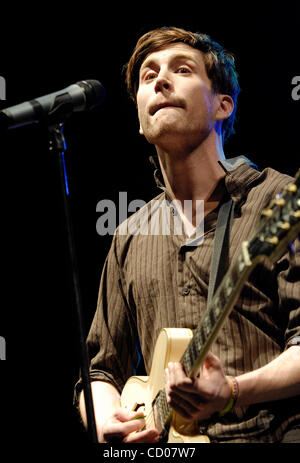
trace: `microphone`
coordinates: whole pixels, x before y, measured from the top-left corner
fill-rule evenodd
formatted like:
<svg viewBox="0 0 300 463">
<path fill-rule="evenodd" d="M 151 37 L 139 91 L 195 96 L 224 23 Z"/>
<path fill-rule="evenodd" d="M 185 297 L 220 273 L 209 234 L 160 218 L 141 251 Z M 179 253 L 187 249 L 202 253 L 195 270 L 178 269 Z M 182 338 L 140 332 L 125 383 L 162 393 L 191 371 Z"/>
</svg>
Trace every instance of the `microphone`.
<svg viewBox="0 0 300 463">
<path fill-rule="evenodd" d="M 105 89 L 99 81 L 95 80 L 85 80 L 69 86 L 62 90 L 4 109 L 0 111 L 0 128 L 11 129 L 34 123 L 43 122 L 49 124 L 53 124 L 57 122 L 62 122 L 62 120 L 74 112 L 84 111 L 95 107 L 103 102 L 105 95 Z"/>
</svg>

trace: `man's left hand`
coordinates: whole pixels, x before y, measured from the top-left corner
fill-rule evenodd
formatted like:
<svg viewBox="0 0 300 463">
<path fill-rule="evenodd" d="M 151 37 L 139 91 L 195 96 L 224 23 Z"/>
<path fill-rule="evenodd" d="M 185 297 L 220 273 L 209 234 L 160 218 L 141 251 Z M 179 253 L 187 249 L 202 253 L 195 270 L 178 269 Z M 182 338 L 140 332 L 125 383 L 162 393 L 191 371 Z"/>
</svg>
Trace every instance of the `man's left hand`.
<svg viewBox="0 0 300 463">
<path fill-rule="evenodd" d="M 231 397 L 231 385 L 224 373 L 219 358 L 209 352 L 204 362 L 201 375 L 194 378 L 187 377 L 180 362 L 170 362 L 165 370 L 165 379 L 166 385 L 165 387 L 168 404 L 185 419 L 190 420 L 204 420 L 208 418 L 213 414 L 220 411 L 225 408 Z"/>
</svg>

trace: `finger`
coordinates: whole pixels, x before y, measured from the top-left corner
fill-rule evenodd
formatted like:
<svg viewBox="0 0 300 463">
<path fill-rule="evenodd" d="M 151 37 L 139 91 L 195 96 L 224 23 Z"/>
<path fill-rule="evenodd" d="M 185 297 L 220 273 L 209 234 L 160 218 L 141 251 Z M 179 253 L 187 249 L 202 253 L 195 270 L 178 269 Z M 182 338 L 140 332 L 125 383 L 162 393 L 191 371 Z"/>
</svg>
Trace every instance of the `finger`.
<svg viewBox="0 0 300 463">
<path fill-rule="evenodd" d="M 172 409 L 183 417 L 187 420 L 196 420 L 194 419 L 201 420 L 206 419 L 210 417 L 214 411 L 211 407 L 210 403 L 203 401 L 194 395 L 194 403 L 191 402 L 190 397 L 186 397 L 184 400 L 181 396 L 177 395 L 174 399 L 170 399 L 168 402 Z"/>
<path fill-rule="evenodd" d="M 177 385 L 169 385 L 166 389 L 166 393 L 167 397 L 174 399 L 178 397 L 182 400 L 187 401 L 195 406 L 202 403 L 204 400 L 195 384 L 186 382 L 183 382 Z"/>
<path fill-rule="evenodd" d="M 204 361 L 203 365 L 205 369 L 213 368 L 217 369 L 221 367 L 221 364 L 220 359 L 211 352 L 209 351 Z"/>
<path fill-rule="evenodd" d="M 177 363 L 170 363 L 166 372 L 166 377 L 168 380 L 166 386 L 166 395 L 170 402 L 172 400 L 177 401 L 178 398 L 182 400 L 186 401 L 192 406 L 197 408 L 202 402 L 202 398 L 199 393 L 195 380 L 187 377 L 182 368 L 181 364 Z"/>
<path fill-rule="evenodd" d="M 113 421 L 106 424 L 103 430 L 103 436 L 106 441 L 110 441 L 118 439 L 122 439 L 129 434 L 140 430 L 145 426 L 145 422 L 144 418 L 139 420 L 132 420 L 124 422 L 118 421 Z"/>
<path fill-rule="evenodd" d="M 168 365 L 169 382 L 174 383 L 178 381 L 182 381 L 183 379 L 187 377 L 183 369 L 183 366 L 178 362 L 169 362 Z"/>
<path fill-rule="evenodd" d="M 171 394 L 172 392 L 176 392 L 181 393 L 178 391 L 182 390 L 188 392 L 186 393 L 190 393 L 193 391 L 192 384 L 192 380 L 184 375 L 182 375 L 180 369 L 178 373 L 176 373 L 176 366 L 174 369 L 172 364 L 169 369 L 169 366 L 165 371 L 165 389 L 167 396 Z"/>
<path fill-rule="evenodd" d="M 184 404 L 185 403 L 192 409 L 199 409 L 203 407 L 207 402 L 204 397 L 199 394 L 200 393 L 190 392 L 186 393 L 185 391 L 179 390 L 177 394 L 177 398 L 178 396 Z"/>
<path fill-rule="evenodd" d="M 125 443 L 157 443 L 160 438 L 160 436 L 157 430 L 153 429 L 148 429 L 150 430 L 141 431 L 136 433 L 130 434 L 123 439 L 124 444 Z"/>
<path fill-rule="evenodd" d="M 178 400 L 179 399 L 175 400 L 171 399 L 170 402 L 168 402 L 172 409 L 177 413 L 183 417 L 184 419 L 189 420 L 193 419 L 195 411 L 195 409 L 191 410 L 191 407 L 187 404 L 182 401 Z"/>
<path fill-rule="evenodd" d="M 169 388 L 169 372 L 168 368 L 165 368 L 164 372 L 165 388 L 167 391 Z"/>
<path fill-rule="evenodd" d="M 117 421 L 125 422 L 133 420 L 140 416 L 143 416 L 143 412 L 139 410 L 140 411 L 133 411 L 122 408 L 118 408 L 113 414 L 113 419 L 115 419 Z"/>
<path fill-rule="evenodd" d="M 178 407 L 181 409 L 185 410 L 188 415 L 193 416 L 198 413 L 199 409 L 203 407 L 204 404 L 200 397 L 196 394 L 186 394 L 181 391 L 177 392 L 173 391 L 168 397 L 167 395 L 167 400 L 170 406 L 174 409 Z"/>
<path fill-rule="evenodd" d="M 170 389 L 177 388 L 186 388 L 187 386 L 187 391 L 190 391 L 190 387 L 193 383 L 193 380 L 191 378 L 187 377 L 183 369 L 182 365 L 178 362 L 168 363 L 168 371 L 167 375 L 168 379 L 168 386 Z"/>
</svg>

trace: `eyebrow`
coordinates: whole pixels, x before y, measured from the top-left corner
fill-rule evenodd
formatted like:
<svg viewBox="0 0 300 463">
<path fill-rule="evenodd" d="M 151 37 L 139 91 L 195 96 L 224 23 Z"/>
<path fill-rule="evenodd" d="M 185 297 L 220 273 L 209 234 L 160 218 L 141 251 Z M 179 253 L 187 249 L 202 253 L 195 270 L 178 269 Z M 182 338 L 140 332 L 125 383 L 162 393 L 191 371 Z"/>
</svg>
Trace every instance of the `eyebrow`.
<svg viewBox="0 0 300 463">
<path fill-rule="evenodd" d="M 185 53 L 180 53 L 173 55 L 171 58 L 171 62 L 178 60 L 192 61 L 195 64 L 197 64 L 195 60 L 192 56 Z M 150 57 L 147 60 L 147 57 L 141 65 L 140 69 L 140 73 L 144 68 L 153 67 L 157 62 L 156 60 Z"/>
</svg>

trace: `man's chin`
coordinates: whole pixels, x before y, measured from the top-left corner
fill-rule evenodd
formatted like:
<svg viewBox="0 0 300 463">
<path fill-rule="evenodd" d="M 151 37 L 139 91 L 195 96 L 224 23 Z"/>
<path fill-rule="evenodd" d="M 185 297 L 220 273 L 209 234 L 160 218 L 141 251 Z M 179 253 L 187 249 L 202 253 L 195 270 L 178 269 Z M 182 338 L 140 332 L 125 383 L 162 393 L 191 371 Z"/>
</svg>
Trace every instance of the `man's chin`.
<svg viewBox="0 0 300 463">
<path fill-rule="evenodd" d="M 157 124 L 149 130 L 144 133 L 147 140 L 150 144 L 158 145 L 162 143 L 165 144 L 169 142 L 173 144 L 175 139 L 188 136 L 185 129 L 184 132 L 181 128 L 176 126 L 173 122 L 164 121 L 164 123 Z"/>
</svg>

